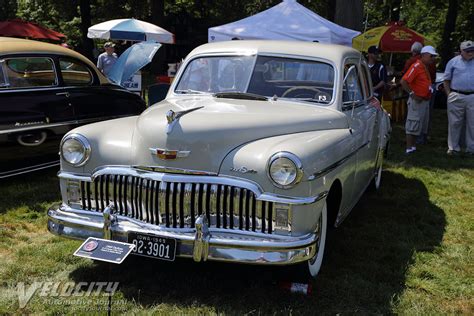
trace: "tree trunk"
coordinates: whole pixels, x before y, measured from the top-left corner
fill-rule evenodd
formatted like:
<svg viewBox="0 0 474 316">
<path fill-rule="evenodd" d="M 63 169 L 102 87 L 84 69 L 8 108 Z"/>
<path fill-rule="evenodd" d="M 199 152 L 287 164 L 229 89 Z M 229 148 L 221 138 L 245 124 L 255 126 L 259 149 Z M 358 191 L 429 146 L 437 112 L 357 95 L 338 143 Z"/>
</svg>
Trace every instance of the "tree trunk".
<svg viewBox="0 0 474 316">
<path fill-rule="evenodd" d="M 391 21 L 399 21 L 400 19 L 400 14 L 401 0 L 395 0 L 392 2 L 391 11 Z"/>
<path fill-rule="evenodd" d="M 452 56 L 452 50 L 453 46 L 452 39 L 452 34 L 455 30 L 456 21 L 458 13 L 459 4 L 458 0 L 449 0 L 448 6 L 442 39 L 439 49 L 439 51 L 441 58 L 441 66 L 443 70 Z"/>
<path fill-rule="evenodd" d="M 93 60 L 93 49 L 94 45 L 92 40 L 87 37 L 88 29 L 92 24 L 91 21 L 91 17 L 90 0 L 80 0 L 80 8 L 81 22 L 80 26 L 82 35 L 82 46 L 81 53 L 87 57 L 91 60 Z"/>
<path fill-rule="evenodd" d="M 327 3 L 327 17 L 329 21 L 335 22 L 336 10 L 336 2 L 332 0 L 328 0 Z"/>
<path fill-rule="evenodd" d="M 166 28 L 166 25 L 164 25 L 164 0 L 152 0 L 150 1 L 151 7 L 151 13 L 150 22 L 161 27 Z"/>
<path fill-rule="evenodd" d="M 364 18 L 363 14 L 364 9 L 362 0 L 336 0 L 335 14 L 334 21 L 335 23 L 348 28 L 359 31 L 363 31 L 363 22 Z"/>
</svg>

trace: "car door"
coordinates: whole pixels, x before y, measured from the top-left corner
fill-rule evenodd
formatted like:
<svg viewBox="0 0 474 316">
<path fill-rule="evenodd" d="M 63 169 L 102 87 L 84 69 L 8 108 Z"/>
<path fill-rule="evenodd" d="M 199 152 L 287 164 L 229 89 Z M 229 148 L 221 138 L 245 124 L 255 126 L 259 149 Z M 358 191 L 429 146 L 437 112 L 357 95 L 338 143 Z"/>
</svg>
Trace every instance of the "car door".
<svg viewBox="0 0 474 316">
<path fill-rule="evenodd" d="M 144 101 L 137 95 L 131 93 L 121 87 L 110 84 L 101 84 L 95 69 L 90 67 L 79 60 L 69 57 L 60 57 L 58 61 L 60 72 L 60 78 L 68 95 L 70 102 L 73 104 L 79 124 L 83 124 L 103 120 L 119 117 L 139 114 L 145 107 Z"/>
<path fill-rule="evenodd" d="M 62 88 L 59 83 L 53 58 L 47 55 L 35 54 L 0 56 L 0 63 L 3 81 L 0 85 L 0 153 L 0 176 L 10 172 L 35 165 L 40 165 L 58 159 L 57 151 L 61 136 L 67 128 L 63 127 L 74 120 L 74 109 L 69 103 Z"/>
<path fill-rule="evenodd" d="M 345 62 L 344 70 L 343 97 L 343 110 L 348 117 L 352 136 L 354 138 L 356 158 L 356 170 L 353 193 L 353 200 L 357 201 L 365 189 L 374 171 L 374 160 L 373 156 L 376 149 L 373 130 L 376 120 L 377 111 L 368 101 L 367 92 L 364 91 L 363 83 L 366 84 L 365 80 L 361 72 L 361 64 L 359 60 L 355 59 L 350 59 Z"/>
</svg>

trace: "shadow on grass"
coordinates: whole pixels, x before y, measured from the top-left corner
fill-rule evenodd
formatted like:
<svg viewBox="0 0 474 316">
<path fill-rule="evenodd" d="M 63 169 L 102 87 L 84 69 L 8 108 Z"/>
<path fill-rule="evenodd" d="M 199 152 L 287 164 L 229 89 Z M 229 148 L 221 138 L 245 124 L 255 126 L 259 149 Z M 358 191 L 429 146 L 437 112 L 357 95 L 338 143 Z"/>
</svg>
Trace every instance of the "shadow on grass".
<svg viewBox="0 0 474 316">
<path fill-rule="evenodd" d="M 0 179 L 0 214 L 4 213 L 9 209 L 17 208 L 22 206 L 26 206 L 33 211 L 44 212 L 44 206 L 41 206 L 39 202 L 44 203 L 52 203 L 61 199 L 58 179 L 56 175 L 58 171 L 58 167 L 56 167 L 4 179 Z"/>
<path fill-rule="evenodd" d="M 415 179 L 409 179 L 397 173 L 384 172 L 384 185 L 382 191 L 365 195 L 341 227 L 337 229 L 328 244 L 329 252 L 326 256 L 320 275 L 313 281 L 314 293 L 309 296 L 293 294 L 279 288 L 278 281 L 292 280 L 293 268 L 250 266 L 209 262 L 200 264 L 184 259 L 171 263 L 137 257 L 129 257 L 122 265 L 110 267 L 110 278 L 108 265 L 99 263 L 72 271 L 70 275 L 75 282 L 107 280 L 120 282 L 120 289 L 126 299 L 135 302 L 144 308 L 164 303 L 191 310 L 195 307 L 211 307 L 217 311 L 232 314 L 254 313 L 259 314 L 290 313 L 306 314 L 323 313 L 390 313 L 392 304 L 405 287 L 406 271 L 411 263 L 414 252 L 433 252 L 440 245 L 446 224 L 444 212 L 430 202 L 427 190 L 423 183 Z"/>
<path fill-rule="evenodd" d="M 450 171 L 462 169 L 474 169 L 474 157 L 465 155 L 453 157 L 447 155 L 447 135 L 448 127 L 446 109 L 435 109 L 432 120 L 432 126 L 429 135 L 429 140 L 428 144 L 422 145 L 417 145 L 417 152 L 409 156 L 405 155 L 405 137 L 404 122 L 392 123 L 392 134 L 389 152 L 389 160 L 394 163 L 401 164 L 408 167 L 419 167 L 428 170 L 443 170 Z"/>
</svg>

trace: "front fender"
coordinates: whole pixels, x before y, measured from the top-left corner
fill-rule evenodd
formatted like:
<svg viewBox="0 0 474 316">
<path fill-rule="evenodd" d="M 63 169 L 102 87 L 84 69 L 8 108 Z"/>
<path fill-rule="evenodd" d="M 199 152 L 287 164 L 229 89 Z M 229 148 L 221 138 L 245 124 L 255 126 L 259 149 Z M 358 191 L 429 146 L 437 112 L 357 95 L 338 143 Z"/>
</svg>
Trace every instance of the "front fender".
<svg viewBox="0 0 474 316">
<path fill-rule="evenodd" d="M 322 191 L 327 190 L 330 184 L 314 181 L 314 175 L 344 158 L 354 150 L 354 141 L 348 129 L 335 129 L 330 130 L 307 132 L 273 137 L 257 140 L 238 147 L 229 153 L 222 162 L 219 174 L 248 179 L 259 184 L 264 191 L 286 196 L 299 197 L 307 197 L 315 195 Z M 274 186 L 268 176 L 267 169 L 267 164 L 272 155 L 281 151 L 291 152 L 300 158 L 303 166 L 303 177 L 300 183 L 289 189 L 281 189 Z"/>
<path fill-rule="evenodd" d="M 80 167 L 75 167 L 67 163 L 61 159 L 61 171 L 82 174 L 90 174 L 98 167 L 105 165 L 131 165 L 132 139 L 134 129 L 138 116 L 128 117 L 90 124 L 79 127 L 70 131 L 66 136 L 72 133 L 78 133 L 87 138 L 91 146 L 91 153 L 90 158 L 84 166 Z"/>
</svg>

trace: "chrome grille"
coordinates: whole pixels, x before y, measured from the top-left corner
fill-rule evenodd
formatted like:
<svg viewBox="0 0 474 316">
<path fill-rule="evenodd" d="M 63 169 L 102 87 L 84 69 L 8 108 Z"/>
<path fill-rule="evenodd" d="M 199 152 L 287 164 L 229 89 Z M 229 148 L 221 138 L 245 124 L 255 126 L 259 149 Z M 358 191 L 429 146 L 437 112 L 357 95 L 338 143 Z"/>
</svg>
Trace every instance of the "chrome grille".
<svg viewBox="0 0 474 316">
<path fill-rule="evenodd" d="M 109 204 L 113 204 L 118 214 L 129 217 L 152 224 L 175 228 L 194 228 L 197 217 L 202 214 L 206 215 L 210 227 L 228 229 L 272 233 L 273 203 L 257 200 L 255 195 L 251 190 L 230 185 L 208 183 L 174 182 L 153 180 L 131 175 L 108 174 L 97 176 L 93 182 L 81 182 L 81 208 L 88 210 L 103 211 Z"/>
</svg>

